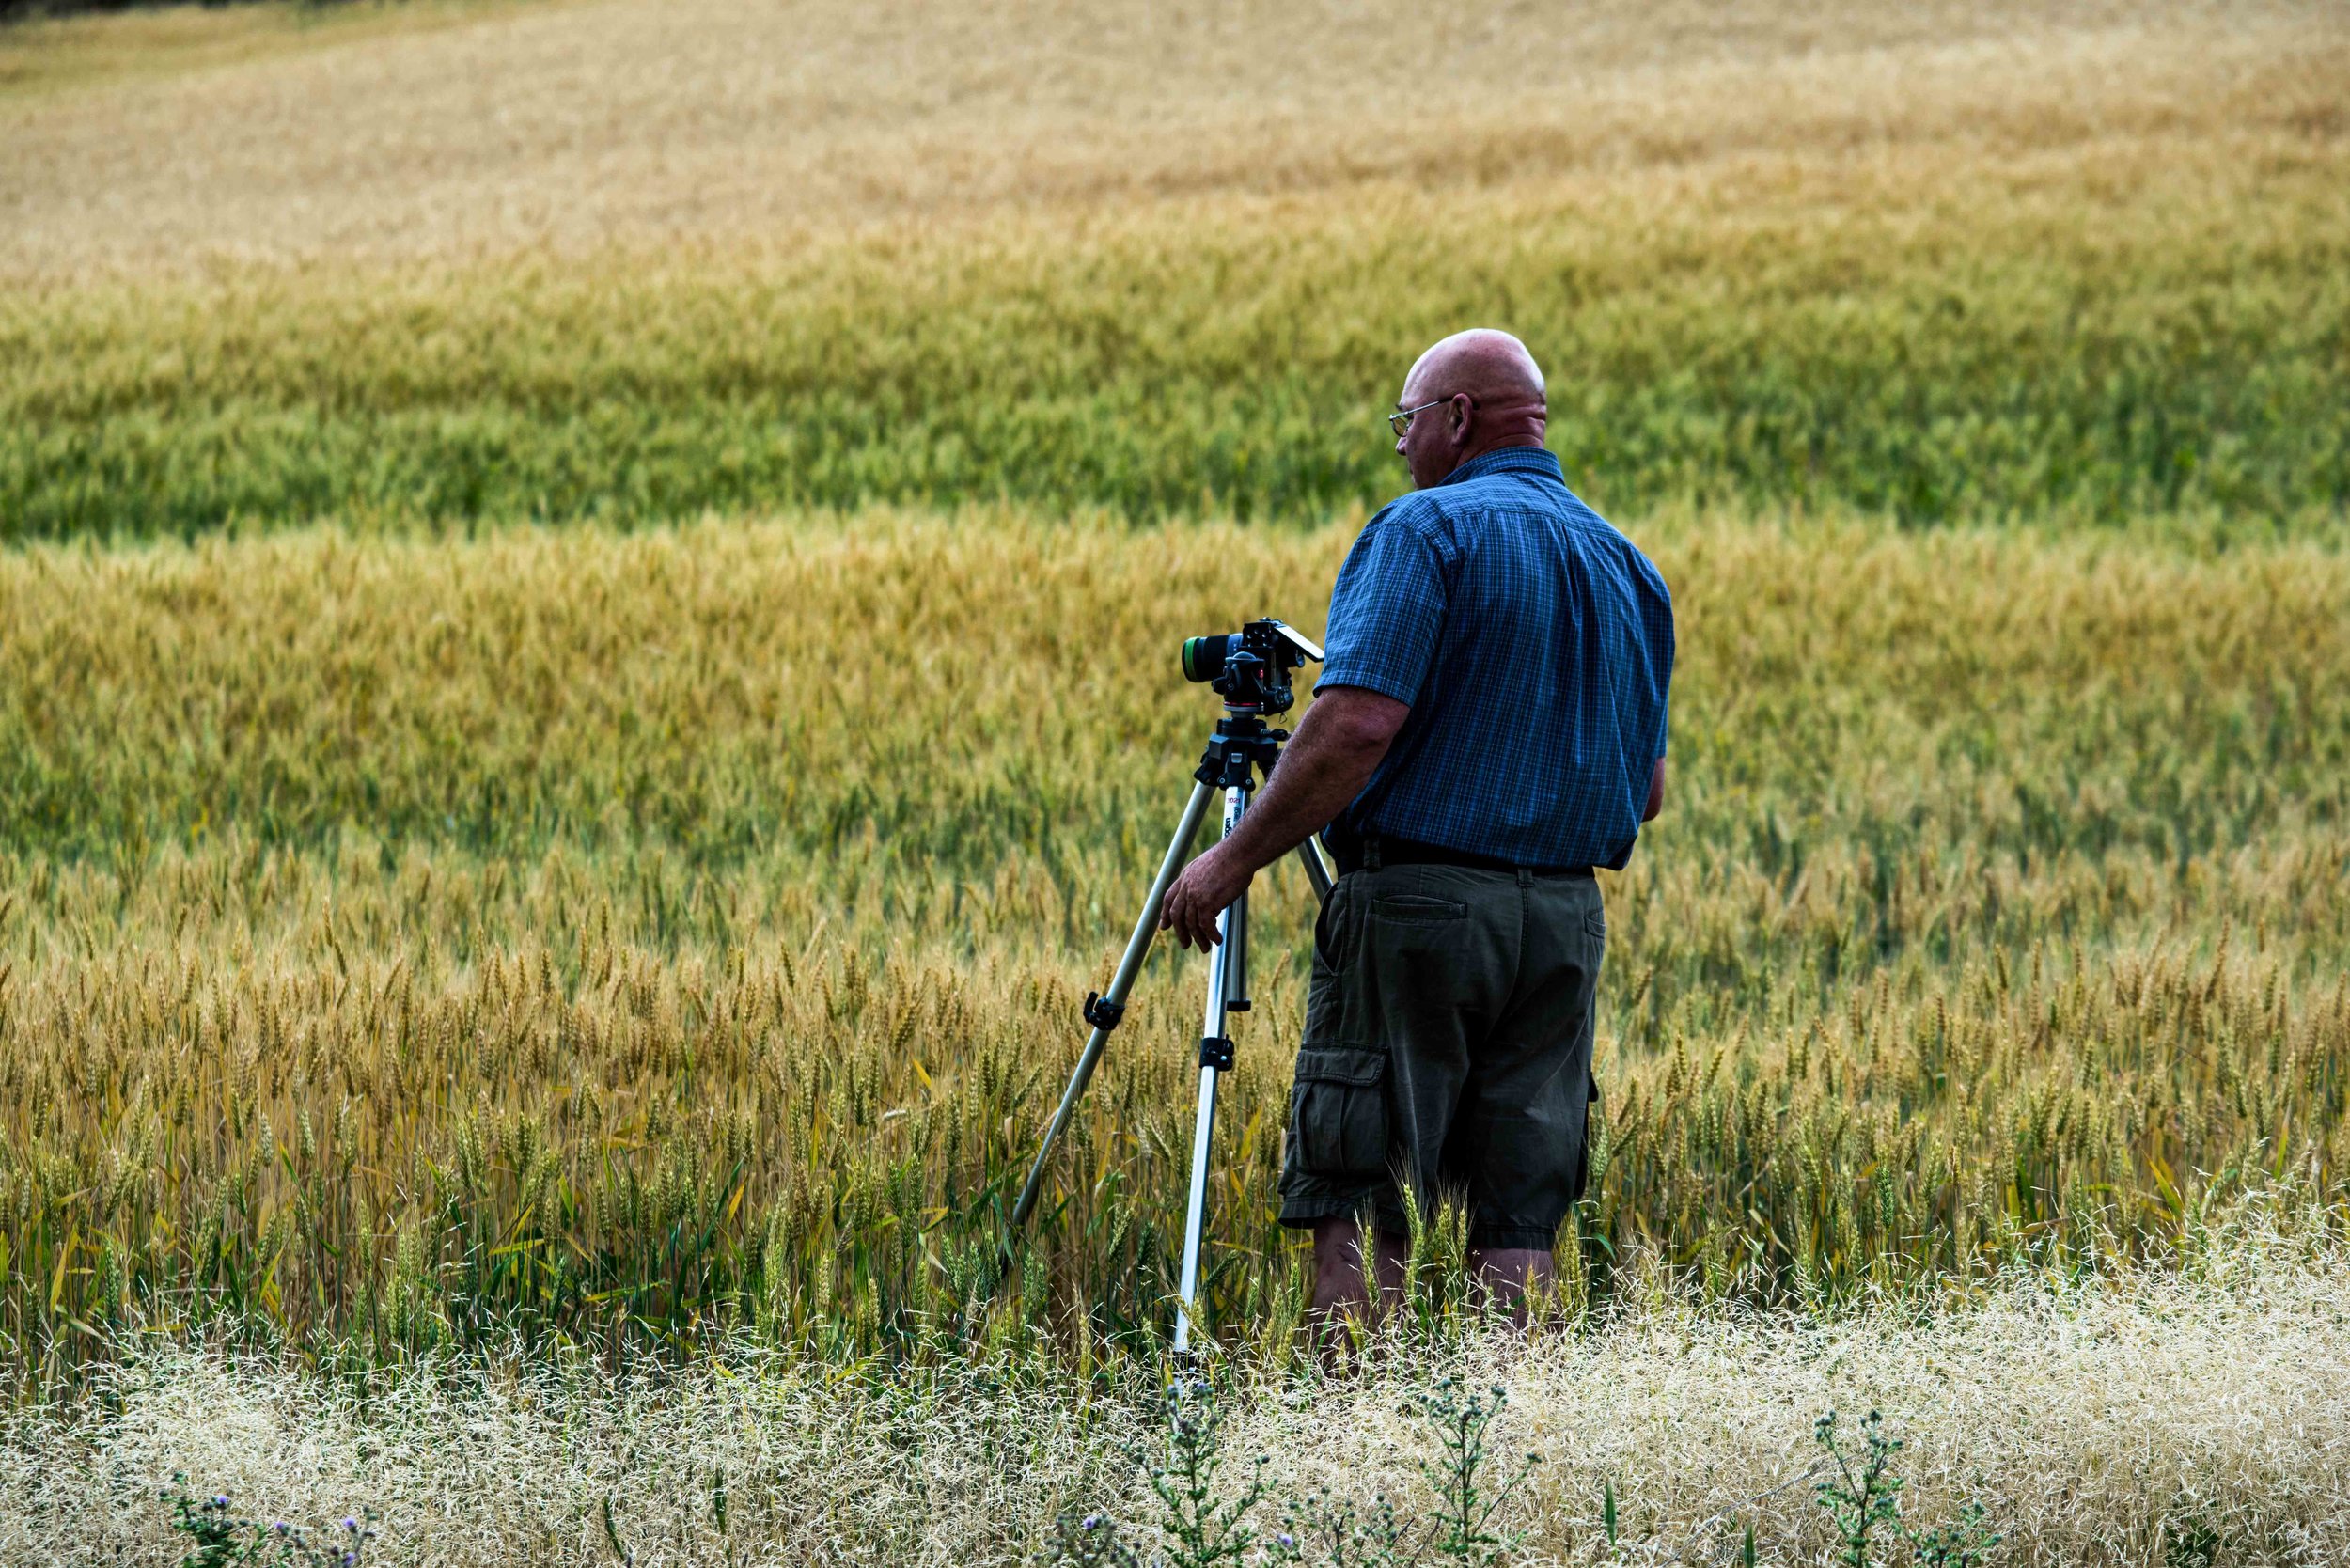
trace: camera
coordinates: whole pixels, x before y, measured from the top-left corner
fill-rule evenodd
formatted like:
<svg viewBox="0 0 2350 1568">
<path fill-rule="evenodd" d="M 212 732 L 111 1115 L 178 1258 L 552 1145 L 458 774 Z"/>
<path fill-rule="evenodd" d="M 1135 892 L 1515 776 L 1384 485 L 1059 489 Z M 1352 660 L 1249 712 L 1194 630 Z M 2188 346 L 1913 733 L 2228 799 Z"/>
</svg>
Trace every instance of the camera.
<svg viewBox="0 0 2350 1568">
<path fill-rule="evenodd" d="M 1293 703 L 1289 673 L 1306 662 L 1324 658 L 1324 649 L 1277 619 L 1251 621 L 1235 633 L 1190 637 L 1182 645 L 1181 663 L 1185 679 L 1196 683 L 1211 683 L 1231 708 L 1276 713 L 1287 711 Z"/>
</svg>

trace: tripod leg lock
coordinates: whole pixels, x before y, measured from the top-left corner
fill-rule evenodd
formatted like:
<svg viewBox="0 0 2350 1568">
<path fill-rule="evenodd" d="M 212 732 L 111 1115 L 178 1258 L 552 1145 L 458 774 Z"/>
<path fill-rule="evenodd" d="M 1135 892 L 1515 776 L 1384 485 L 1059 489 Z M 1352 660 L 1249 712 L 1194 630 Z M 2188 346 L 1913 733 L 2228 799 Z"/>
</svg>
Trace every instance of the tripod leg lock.
<svg viewBox="0 0 2350 1568">
<path fill-rule="evenodd" d="M 1082 1010 L 1084 1021 L 1106 1034 L 1115 1029 L 1122 1020 L 1125 1011 L 1124 1005 L 1089 991 Z"/>
<path fill-rule="evenodd" d="M 1234 1043 L 1229 1037 L 1207 1036 L 1201 1039 L 1199 1050 L 1199 1060 L 1201 1067 L 1214 1069 L 1220 1073 L 1232 1070 L 1235 1060 Z"/>
</svg>

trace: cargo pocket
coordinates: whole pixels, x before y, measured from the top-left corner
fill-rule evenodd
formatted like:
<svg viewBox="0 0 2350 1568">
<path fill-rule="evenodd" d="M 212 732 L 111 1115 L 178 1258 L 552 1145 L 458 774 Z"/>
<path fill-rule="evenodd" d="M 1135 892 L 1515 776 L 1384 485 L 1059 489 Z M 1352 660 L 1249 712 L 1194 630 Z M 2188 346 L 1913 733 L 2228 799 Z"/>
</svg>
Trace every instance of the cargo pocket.
<svg viewBox="0 0 2350 1568">
<path fill-rule="evenodd" d="M 1388 1118 L 1384 1079 L 1386 1062 L 1383 1052 L 1346 1045 L 1308 1045 L 1299 1051 L 1292 1093 L 1290 1133 L 1299 1172 L 1324 1178 L 1374 1178 L 1384 1173 L 1387 1163 Z"/>
</svg>

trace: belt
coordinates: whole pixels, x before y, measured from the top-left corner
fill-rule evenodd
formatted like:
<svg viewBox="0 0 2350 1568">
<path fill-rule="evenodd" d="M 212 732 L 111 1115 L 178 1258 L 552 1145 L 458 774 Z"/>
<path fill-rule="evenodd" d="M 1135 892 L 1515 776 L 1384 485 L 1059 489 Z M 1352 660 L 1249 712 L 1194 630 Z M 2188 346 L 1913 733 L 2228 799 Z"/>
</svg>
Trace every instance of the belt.
<svg viewBox="0 0 2350 1568">
<path fill-rule="evenodd" d="M 1523 870 L 1541 876 L 1591 877 L 1593 873 L 1589 866 L 1564 867 L 1527 866 L 1503 858 L 1392 837 L 1370 836 L 1357 840 L 1350 839 L 1330 844 L 1339 875 L 1400 865 L 1440 865 L 1512 873 Z"/>
</svg>

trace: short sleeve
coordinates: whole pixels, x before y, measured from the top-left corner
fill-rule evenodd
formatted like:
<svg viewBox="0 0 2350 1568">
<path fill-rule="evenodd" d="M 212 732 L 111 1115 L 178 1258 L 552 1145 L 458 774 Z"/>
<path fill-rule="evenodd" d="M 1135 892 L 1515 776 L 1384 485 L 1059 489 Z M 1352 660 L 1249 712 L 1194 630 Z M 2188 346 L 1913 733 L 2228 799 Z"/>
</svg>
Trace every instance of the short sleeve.
<svg viewBox="0 0 2350 1568">
<path fill-rule="evenodd" d="M 1362 687 L 1414 705 L 1429 672 L 1443 624 L 1448 596 L 1444 572 L 1433 542 L 1408 522 L 1383 513 L 1359 535 L 1337 578 L 1324 637 L 1325 661 L 1314 690 L 1338 686 Z"/>
<path fill-rule="evenodd" d="M 1657 741 L 1655 749 L 1659 760 L 1668 755 L 1669 729 L 1669 689 L 1678 651 L 1673 609 L 1668 588 L 1652 563 L 1648 565 L 1648 575 L 1653 586 L 1653 601 L 1643 606 L 1656 675 Z"/>
</svg>

